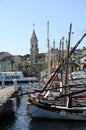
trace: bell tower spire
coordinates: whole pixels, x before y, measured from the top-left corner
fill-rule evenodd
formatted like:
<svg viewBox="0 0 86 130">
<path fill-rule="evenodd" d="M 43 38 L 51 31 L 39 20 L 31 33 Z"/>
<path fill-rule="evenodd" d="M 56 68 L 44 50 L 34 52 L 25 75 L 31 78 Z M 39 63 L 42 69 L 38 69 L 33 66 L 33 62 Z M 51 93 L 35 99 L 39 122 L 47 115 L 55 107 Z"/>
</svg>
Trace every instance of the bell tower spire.
<svg viewBox="0 0 86 130">
<path fill-rule="evenodd" d="M 33 22 L 33 30 L 35 30 L 35 24 Z"/>
</svg>

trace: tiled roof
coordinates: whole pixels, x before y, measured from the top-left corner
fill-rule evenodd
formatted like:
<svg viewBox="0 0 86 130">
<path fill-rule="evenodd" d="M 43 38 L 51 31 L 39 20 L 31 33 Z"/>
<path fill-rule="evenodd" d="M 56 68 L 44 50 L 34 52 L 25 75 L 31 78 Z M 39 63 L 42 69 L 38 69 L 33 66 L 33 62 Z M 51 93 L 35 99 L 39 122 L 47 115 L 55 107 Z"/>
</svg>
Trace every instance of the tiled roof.
<svg viewBox="0 0 86 130">
<path fill-rule="evenodd" d="M 0 52 L 0 61 L 1 61 L 6 58 L 12 56 L 10 53 L 6 52 Z"/>
</svg>

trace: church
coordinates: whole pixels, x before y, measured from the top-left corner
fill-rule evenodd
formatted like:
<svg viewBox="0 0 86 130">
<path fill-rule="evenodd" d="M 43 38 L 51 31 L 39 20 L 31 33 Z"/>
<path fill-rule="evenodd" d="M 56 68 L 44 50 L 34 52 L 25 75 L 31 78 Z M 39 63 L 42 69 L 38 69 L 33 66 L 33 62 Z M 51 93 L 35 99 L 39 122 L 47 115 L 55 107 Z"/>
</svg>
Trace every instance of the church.
<svg viewBox="0 0 86 130">
<path fill-rule="evenodd" d="M 30 58 L 31 64 L 36 64 L 38 60 L 38 58 L 37 58 L 39 53 L 38 42 L 38 41 L 34 28 L 33 31 L 30 41 Z"/>
<path fill-rule="evenodd" d="M 44 63 L 45 61 L 45 53 L 40 53 L 39 55 L 38 41 L 38 39 L 35 32 L 35 29 L 33 29 L 32 35 L 30 41 L 30 57 L 31 65 L 40 64 Z"/>
</svg>

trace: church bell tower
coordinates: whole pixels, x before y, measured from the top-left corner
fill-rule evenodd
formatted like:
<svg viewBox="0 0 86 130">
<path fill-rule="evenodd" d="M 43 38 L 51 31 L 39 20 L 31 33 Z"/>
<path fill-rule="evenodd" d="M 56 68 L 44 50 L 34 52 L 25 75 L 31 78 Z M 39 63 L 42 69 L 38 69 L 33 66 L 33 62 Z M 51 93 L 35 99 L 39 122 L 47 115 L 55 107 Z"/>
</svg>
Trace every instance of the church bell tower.
<svg viewBox="0 0 86 130">
<path fill-rule="evenodd" d="M 31 64 L 36 64 L 37 63 L 37 59 L 39 52 L 38 45 L 38 41 L 35 31 L 34 27 L 33 29 L 32 36 L 31 35 L 30 44 L 30 58 Z"/>
</svg>

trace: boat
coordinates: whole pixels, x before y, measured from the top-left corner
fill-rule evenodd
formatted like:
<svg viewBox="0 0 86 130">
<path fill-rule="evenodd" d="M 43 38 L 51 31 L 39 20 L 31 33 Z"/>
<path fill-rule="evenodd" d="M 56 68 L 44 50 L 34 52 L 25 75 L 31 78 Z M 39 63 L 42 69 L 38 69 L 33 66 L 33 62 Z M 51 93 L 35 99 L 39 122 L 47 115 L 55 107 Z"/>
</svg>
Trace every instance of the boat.
<svg viewBox="0 0 86 130">
<path fill-rule="evenodd" d="M 29 105 L 29 115 L 30 115 L 32 119 L 37 119 L 41 118 L 44 119 L 42 118 L 49 119 L 59 119 L 76 120 L 86 120 L 86 89 L 86 85 L 84 86 L 79 85 L 75 86 L 77 85 L 71 85 L 73 86 L 70 85 L 69 87 L 67 86 L 69 90 L 70 91 L 66 93 L 68 94 L 61 94 L 59 87 L 58 87 L 57 91 L 56 88 L 51 88 L 47 90 L 43 91 L 43 93 L 42 94 L 40 89 L 40 92 L 36 90 L 35 92 L 31 92 L 29 95 L 29 101 L 28 99 Z M 79 90 L 76 90 L 77 89 Z"/>
<path fill-rule="evenodd" d="M 71 73 L 69 79 L 72 80 L 70 79 L 74 80 L 81 79 L 86 79 L 86 72 L 84 71 L 75 71 Z"/>
<path fill-rule="evenodd" d="M 37 77 L 24 77 L 22 72 L 20 71 L 11 71 L 13 72 L 9 71 L 11 72 L 0 72 L 0 84 L 3 84 L 4 81 L 4 84 L 13 84 L 15 79 L 17 82 L 18 83 L 28 83 L 32 82 L 30 83 L 37 82 L 38 81 Z"/>
<path fill-rule="evenodd" d="M 67 65 L 68 63 L 68 58 L 70 58 L 73 53 L 83 39 L 86 35 L 86 32 L 81 38 L 75 45 L 70 52 L 68 56 L 68 57 L 65 58 L 62 63 L 59 64 L 59 65 L 51 76 L 45 84 L 46 85 L 43 85 L 41 90 L 30 92 L 29 93 L 29 97 L 28 101 L 29 107 L 29 114 L 32 119 L 41 119 L 39 118 L 46 119 L 54 119 L 59 120 L 57 119 L 64 120 L 86 120 L 86 83 L 84 83 L 82 82 L 81 84 L 77 82 L 77 83 L 73 81 L 73 83 L 72 84 L 72 80 L 68 82 L 62 82 L 66 80 L 67 76 L 67 75 L 65 72 L 63 79 L 63 81 L 59 77 L 58 75 L 61 70 L 62 70 L 63 66 Z"/>
</svg>

